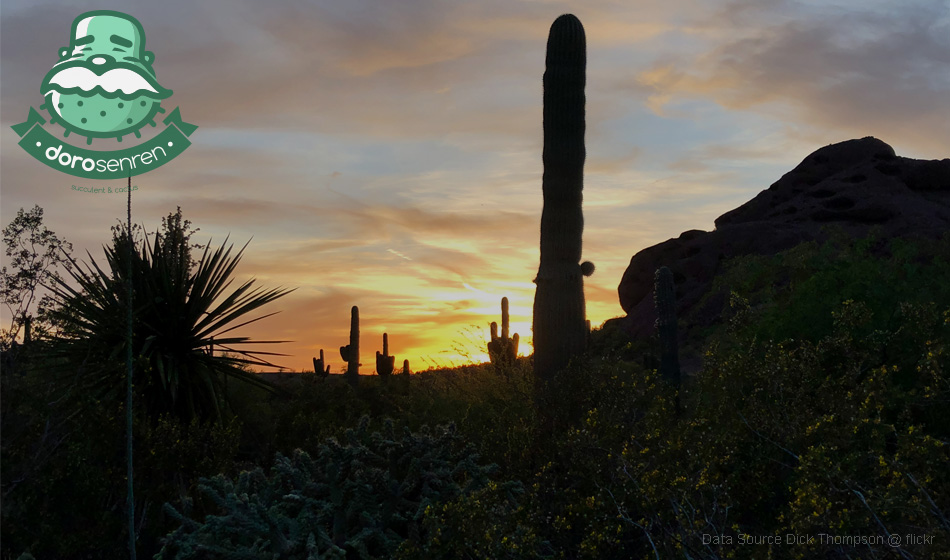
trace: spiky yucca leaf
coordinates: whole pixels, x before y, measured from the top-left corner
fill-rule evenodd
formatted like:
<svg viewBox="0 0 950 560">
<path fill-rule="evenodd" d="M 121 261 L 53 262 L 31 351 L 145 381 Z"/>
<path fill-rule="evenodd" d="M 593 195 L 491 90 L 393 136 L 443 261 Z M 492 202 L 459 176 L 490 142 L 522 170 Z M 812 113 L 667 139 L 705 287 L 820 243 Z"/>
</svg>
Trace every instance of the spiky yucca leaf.
<svg viewBox="0 0 950 560">
<path fill-rule="evenodd" d="M 273 315 L 269 314 L 234 324 L 259 308 L 287 294 L 291 290 L 254 288 L 250 279 L 228 293 L 233 274 L 247 244 L 232 258 L 232 246 L 221 246 L 212 252 L 208 245 L 192 271 L 180 237 L 156 235 L 154 241 L 132 251 L 132 278 L 127 280 L 128 237 L 119 234 L 105 251 L 108 264 L 107 270 L 100 267 L 90 255 L 91 264 L 83 268 L 77 264 L 70 273 L 77 288 L 60 281 L 54 292 L 62 308 L 57 312 L 66 326 L 53 348 L 59 363 L 73 373 L 82 386 L 98 399 L 111 399 L 120 396 L 124 375 L 121 358 L 125 348 L 125 281 L 131 281 L 133 290 L 133 354 L 139 357 L 135 383 L 151 415 L 169 411 L 184 420 L 221 418 L 225 379 L 234 378 L 277 393 L 281 390 L 243 369 L 247 365 L 275 366 L 263 357 L 282 354 L 245 350 L 247 344 L 274 343 L 282 341 L 252 341 L 248 337 L 222 336 L 235 329 Z M 213 345 L 231 355 L 213 355 L 205 350 Z"/>
</svg>

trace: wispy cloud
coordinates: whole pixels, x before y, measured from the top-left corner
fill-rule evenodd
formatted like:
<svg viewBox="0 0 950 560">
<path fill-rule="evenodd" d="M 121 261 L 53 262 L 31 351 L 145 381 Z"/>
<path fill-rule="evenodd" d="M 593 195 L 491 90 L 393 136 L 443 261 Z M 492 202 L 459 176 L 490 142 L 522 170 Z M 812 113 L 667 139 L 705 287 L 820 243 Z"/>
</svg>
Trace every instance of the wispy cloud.
<svg viewBox="0 0 950 560">
<path fill-rule="evenodd" d="M 944 2 L 922 1 L 900 5 L 884 5 L 876 9 L 864 5 L 813 7 L 790 12 L 790 2 L 776 2 L 754 14 L 747 13 L 751 3 L 735 4 L 736 17 L 719 19 L 720 33 L 705 50 L 694 55 L 662 59 L 637 75 L 637 86 L 649 92 L 648 103 L 658 114 L 677 99 L 688 97 L 711 100 L 733 111 L 759 111 L 788 120 L 793 119 L 821 131 L 831 141 L 853 136 L 876 135 L 930 158 L 950 154 L 950 135 L 937 135 L 936 130 L 950 130 L 950 26 Z M 758 24 L 750 27 L 749 18 Z"/>
<path fill-rule="evenodd" d="M 889 142 L 903 155 L 941 159 L 950 153 L 950 17 L 943 1 L 867 2 L 654 0 L 634 3 L 619 0 L 442 2 L 434 0 L 281 1 L 222 0 L 152 3 L 136 0 L 122 7 L 143 22 L 160 81 L 171 89 L 185 119 L 200 126 L 191 148 L 169 165 L 134 180 L 133 219 L 151 230 L 178 205 L 200 230 L 197 241 L 250 243 L 238 272 L 265 285 L 298 288 L 273 306 L 283 313 L 248 327 L 248 336 L 287 340 L 285 365 L 301 370 L 322 347 L 338 369 L 338 347 L 346 342 L 350 306 L 359 304 L 364 326 L 365 372 L 384 329 L 399 359 L 461 360 L 452 346 L 498 320 L 500 297 L 509 296 L 513 323 L 529 353 L 541 206 L 542 86 L 545 43 L 551 22 L 561 13 L 574 12 L 585 24 L 588 48 L 584 258 L 596 262 L 597 273 L 585 280 L 588 314 L 595 325 L 621 313 L 615 289 L 633 253 L 692 228 L 711 229 L 715 217 L 751 198 L 821 145 L 870 134 Z M 40 81 L 68 40 L 69 25 L 80 10 L 74 3 L 9 1 L 0 17 L 3 222 L 8 223 L 20 206 L 43 205 L 50 228 L 97 256 L 126 205 L 124 196 L 72 196 L 69 178 L 39 165 L 17 149 L 9 126 L 24 119 L 28 107 L 38 105 Z"/>
</svg>

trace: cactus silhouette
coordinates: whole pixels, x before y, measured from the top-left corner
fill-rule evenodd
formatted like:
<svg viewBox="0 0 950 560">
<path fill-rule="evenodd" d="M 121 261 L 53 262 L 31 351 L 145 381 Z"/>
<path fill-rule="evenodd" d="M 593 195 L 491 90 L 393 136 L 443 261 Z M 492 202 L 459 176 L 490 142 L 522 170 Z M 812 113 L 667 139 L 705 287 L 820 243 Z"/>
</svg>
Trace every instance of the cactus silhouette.
<svg viewBox="0 0 950 560">
<path fill-rule="evenodd" d="M 402 374 L 406 376 L 410 375 L 409 360 L 405 359 L 403 363 L 403 365 Z"/>
<path fill-rule="evenodd" d="M 324 351 L 322 348 L 320 351 L 320 359 L 313 358 L 314 372 L 321 377 L 327 377 L 330 372 L 330 366 L 326 364 L 324 355 Z"/>
<path fill-rule="evenodd" d="M 540 230 L 540 259 L 533 313 L 534 370 L 539 380 L 548 380 L 574 356 L 586 349 L 587 339 L 586 313 L 582 278 L 593 273 L 594 267 L 590 262 L 580 263 L 582 247 L 583 219 L 582 205 L 583 169 L 586 154 L 584 141 L 585 121 L 586 41 L 583 26 L 575 16 L 566 14 L 557 18 L 551 26 L 547 43 L 546 68 L 543 77 L 543 206 Z"/>
<path fill-rule="evenodd" d="M 509 303 L 507 297 L 503 297 L 501 301 L 502 317 L 502 334 L 500 338 L 498 335 L 498 325 L 495 321 L 491 323 L 491 339 L 488 345 L 488 350 L 491 363 L 497 366 L 514 363 L 517 357 L 518 347 L 520 338 L 517 333 L 509 338 Z"/>
<path fill-rule="evenodd" d="M 28 316 L 24 316 L 23 321 L 24 332 L 23 339 L 23 344 L 26 345 L 32 343 L 32 330 L 31 332 L 32 317 Z"/>
<path fill-rule="evenodd" d="M 658 317 L 656 325 L 660 348 L 660 357 L 659 372 L 662 377 L 675 386 L 679 387 L 681 374 L 678 358 L 677 321 L 675 306 L 675 289 L 672 272 L 664 265 L 655 272 L 655 288 L 654 299 Z"/>
<path fill-rule="evenodd" d="M 395 356 L 390 356 L 389 354 L 388 333 L 383 333 L 383 352 L 376 351 L 376 370 L 378 375 L 383 376 L 391 376 L 394 370 Z"/>
<path fill-rule="evenodd" d="M 353 385 L 357 385 L 359 378 L 359 340 L 359 310 L 357 306 L 353 306 L 351 310 L 350 345 L 340 347 L 340 353 L 343 360 L 347 362 L 346 378 Z"/>
</svg>

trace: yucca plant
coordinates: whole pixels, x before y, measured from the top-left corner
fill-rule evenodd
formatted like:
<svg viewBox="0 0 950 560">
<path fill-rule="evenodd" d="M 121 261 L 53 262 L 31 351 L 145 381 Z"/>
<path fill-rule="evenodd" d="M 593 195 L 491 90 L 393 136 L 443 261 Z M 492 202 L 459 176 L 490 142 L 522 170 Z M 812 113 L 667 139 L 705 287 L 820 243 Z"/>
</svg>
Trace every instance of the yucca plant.
<svg viewBox="0 0 950 560">
<path fill-rule="evenodd" d="M 123 358 L 126 346 L 124 328 L 126 281 L 133 283 L 133 353 L 137 362 L 135 377 L 136 393 L 142 397 L 150 418 L 166 411 L 186 421 L 196 417 L 204 421 L 221 419 L 227 379 L 236 379 L 276 392 L 283 391 L 241 368 L 248 365 L 275 366 L 263 357 L 282 354 L 245 350 L 247 344 L 274 343 L 282 341 L 258 341 L 226 334 L 238 328 L 270 316 L 274 313 L 242 321 L 248 314 L 288 293 L 292 290 L 253 288 L 253 279 L 228 292 L 233 274 L 247 244 L 232 257 L 233 245 L 212 250 L 206 245 L 200 259 L 192 262 L 187 233 L 182 226 L 179 209 L 178 220 L 165 221 L 165 231 L 156 234 L 153 242 L 139 245 L 124 232 L 115 232 L 112 247 L 104 248 L 108 265 L 104 270 L 93 260 L 83 268 L 76 263 L 70 274 L 77 287 L 62 281 L 53 290 L 61 308 L 56 312 L 65 327 L 51 348 L 60 370 L 69 372 L 81 388 L 99 400 L 118 400 L 124 386 Z M 127 277 L 128 243 L 133 243 L 131 278 Z M 212 341 L 225 352 L 214 354 L 205 351 Z"/>
</svg>

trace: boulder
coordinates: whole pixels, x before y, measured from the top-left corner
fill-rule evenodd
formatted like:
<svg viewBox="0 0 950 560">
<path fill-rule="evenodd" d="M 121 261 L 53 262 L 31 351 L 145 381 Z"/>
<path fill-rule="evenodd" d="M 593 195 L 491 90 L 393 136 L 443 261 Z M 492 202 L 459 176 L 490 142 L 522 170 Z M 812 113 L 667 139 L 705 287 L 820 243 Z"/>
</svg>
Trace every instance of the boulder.
<svg viewBox="0 0 950 560">
<path fill-rule="evenodd" d="M 653 278 L 657 268 L 667 266 L 673 273 L 677 289 L 677 312 L 680 317 L 691 316 L 694 325 L 712 324 L 718 318 L 728 301 L 723 293 L 706 299 L 702 310 L 695 307 L 710 290 L 713 280 L 727 258 L 745 255 L 772 255 L 806 241 L 825 239 L 824 226 L 834 224 L 856 238 L 864 237 L 872 226 L 880 228 L 881 235 L 888 238 L 915 235 L 938 237 L 950 230 L 950 159 L 928 161 L 899 157 L 889 145 L 872 136 L 826 146 L 809 155 L 796 167 L 750 201 L 716 219 L 714 231 L 690 230 L 675 238 L 642 250 L 633 256 L 618 288 L 620 303 L 627 315 L 621 324 L 633 338 L 645 338 L 653 335 L 656 313 L 653 302 Z"/>
</svg>

